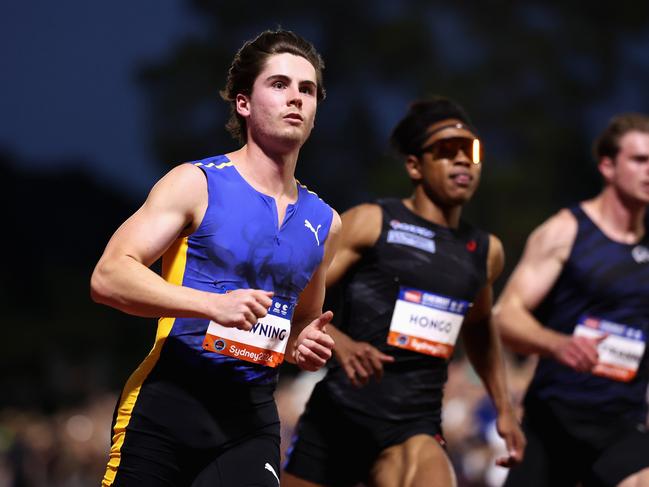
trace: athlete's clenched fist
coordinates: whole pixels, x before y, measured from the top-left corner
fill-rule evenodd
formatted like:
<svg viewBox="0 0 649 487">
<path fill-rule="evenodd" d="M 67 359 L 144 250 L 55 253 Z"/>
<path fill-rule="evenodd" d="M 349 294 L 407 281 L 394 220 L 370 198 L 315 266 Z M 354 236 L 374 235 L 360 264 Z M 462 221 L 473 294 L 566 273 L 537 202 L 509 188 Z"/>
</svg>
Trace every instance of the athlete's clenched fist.
<svg viewBox="0 0 649 487">
<path fill-rule="evenodd" d="M 330 311 L 327 311 L 318 318 L 314 320 L 299 333 L 293 354 L 293 358 L 296 364 L 304 370 L 311 371 L 315 371 L 321 368 L 331 358 L 334 345 L 334 340 L 326 332 L 325 327 L 331 320 L 334 314 Z"/>
<path fill-rule="evenodd" d="M 251 329 L 256 324 L 258 320 L 266 315 L 268 309 L 272 303 L 273 292 L 254 289 L 240 289 L 224 294 L 214 294 L 214 304 L 213 321 L 223 326 L 241 329 L 246 331 Z"/>
</svg>

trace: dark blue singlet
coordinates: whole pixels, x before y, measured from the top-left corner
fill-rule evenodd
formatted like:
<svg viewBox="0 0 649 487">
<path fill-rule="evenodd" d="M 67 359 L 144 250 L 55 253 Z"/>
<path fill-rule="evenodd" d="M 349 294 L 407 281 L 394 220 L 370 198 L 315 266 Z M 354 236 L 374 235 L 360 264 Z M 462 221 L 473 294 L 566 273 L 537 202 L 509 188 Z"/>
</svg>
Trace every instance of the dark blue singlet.
<svg viewBox="0 0 649 487">
<path fill-rule="evenodd" d="M 536 318 L 546 326 L 563 333 L 571 334 L 582 316 L 587 315 L 626 325 L 642 331 L 645 338 L 649 335 L 649 234 L 645 234 L 640 242 L 632 245 L 615 242 L 606 236 L 578 205 L 569 209 L 578 221 L 578 231 L 568 259 L 555 285 L 535 312 Z M 606 414 L 624 414 L 643 422 L 647 413 L 646 395 L 649 376 L 648 354 L 646 348 L 636 377 L 627 383 L 576 371 L 549 358 L 541 358 L 527 393 L 528 400 L 539 399 L 557 399 L 565 403 L 600 411 Z"/>
</svg>

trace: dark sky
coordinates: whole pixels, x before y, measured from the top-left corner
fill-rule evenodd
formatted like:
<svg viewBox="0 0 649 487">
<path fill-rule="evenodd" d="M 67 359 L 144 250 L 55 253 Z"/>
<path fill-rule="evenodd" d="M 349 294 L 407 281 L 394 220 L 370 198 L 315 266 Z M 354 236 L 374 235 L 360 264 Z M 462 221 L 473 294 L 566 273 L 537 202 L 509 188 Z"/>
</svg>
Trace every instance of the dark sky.
<svg viewBox="0 0 649 487">
<path fill-rule="evenodd" d="M 387 154 L 387 136 L 410 100 L 430 92 L 450 95 L 468 108 L 484 140 L 487 157 L 480 190 L 467 209 L 469 220 L 502 238 L 511 269 L 530 230 L 559 207 L 593 195 L 601 187 L 588 147 L 613 114 L 624 111 L 649 111 L 649 8 L 643 4 L 586 9 L 573 0 L 559 3 L 529 1 L 492 3 L 451 3 L 440 0 L 376 0 L 368 11 L 364 2 L 333 0 L 322 5 L 291 2 L 293 8 L 250 0 L 141 0 L 98 2 L 83 0 L 5 0 L 0 3 L 0 156 L 21 171 L 6 171 L 5 190 L 0 192 L 11 212 L 7 225 L 17 237 L 6 240 L 4 254 L 20 256 L 7 262 L 8 276 L 0 290 L 15 335 L 0 343 L 0 369 L 13 371 L 0 379 L 0 390 L 11 390 L 8 381 L 29 389 L 28 400 L 51 368 L 22 355 L 20 334 L 40 330 L 42 350 L 75 350 L 83 360 L 104 356 L 113 384 L 119 384 L 149 347 L 152 320 L 141 320 L 91 303 L 88 294 L 89 275 L 112 231 L 136 208 L 154 182 L 177 161 L 208 156 L 234 147 L 223 128 L 227 108 L 217 95 L 225 78 L 225 66 L 241 43 L 266 28 L 282 27 L 294 30 L 312 40 L 325 57 L 328 98 L 318 111 L 318 123 L 299 166 L 305 182 L 340 211 L 378 196 L 407 194 L 411 187 L 399 163 Z M 115 357 L 115 343 L 125 331 L 141 334 Z M 179 138 L 176 152 L 160 150 L 160 140 Z"/>
<path fill-rule="evenodd" d="M 139 199 L 166 169 L 165 161 L 156 161 L 148 147 L 147 118 L 151 113 L 142 89 L 134 80 L 140 66 L 157 64 L 170 57 L 174 46 L 184 39 L 201 36 L 205 29 L 196 11 L 191 11 L 187 0 L 150 0 L 99 2 L 68 0 L 54 2 L 45 0 L 13 1 L 0 2 L 0 57 L 2 64 L 0 99 L 0 148 L 12 153 L 16 161 L 30 164 L 30 169 L 39 171 L 57 169 L 66 164 L 82 165 L 83 170 Z M 593 138 L 613 113 L 642 108 L 647 99 L 645 82 L 649 77 L 649 31 L 648 27 L 618 41 L 620 66 L 614 74 L 615 82 L 611 95 L 592 105 L 581 107 L 580 121 L 589 139 Z M 431 41 L 445 47 L 436 53 L 448 70 L 461 72 L 476 66 L 485 55 L 484 47 L 463 28 L 463 19 L 439 5 L 430 17 Z M 404 93 L 379 84 L 367 87 L 371 100 L 382 99 L 381 103 L 366 102 L 373 114 L 377 132 L 386 135 L 408 100 Z M 530 2 L 521 4 L 521 14 L 538 33 L 553 38 L 552 31 L 566 27 L 557 10 Z M 591 59 L 572 56 L 565 70 L 576 79 L 603 76 Z M 383 0 L 373 12 L 375 16 L 394 16 L 403 9 Z M 329 105 L 356 95 L 332 91 Z M 272 27 L 251 19 L 259 28 Z M 534 80 L 530 80 L 530 90 L 534 91 Z"/>
<path fill-rule="evenodd" d="M 200 30 L 199 19 L 185 8 L 182 0 L 149 0 L 97 2 L 78 0 L 49 1 L 45 0 L 12 1 L 0 2 L 0 57 L 2 64 L 0 99 L 0 148 L 8 150 L 33 166 L 29 169 L 48 171 L 68 161 L 83 161 L 84 170 L 129 193 L 142 195 L 160 175 L 162 170 L 152 158 L 142 122 L 146 115 L 144 99 L 133 77 L 139 63 L 155 62 L 179 40 Z"/>
</svg>

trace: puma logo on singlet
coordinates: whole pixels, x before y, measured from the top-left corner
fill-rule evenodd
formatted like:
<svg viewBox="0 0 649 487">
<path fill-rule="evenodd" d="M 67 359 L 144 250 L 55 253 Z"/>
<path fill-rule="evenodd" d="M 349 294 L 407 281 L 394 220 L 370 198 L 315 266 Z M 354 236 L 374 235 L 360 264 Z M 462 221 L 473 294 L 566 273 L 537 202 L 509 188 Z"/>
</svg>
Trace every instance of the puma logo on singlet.
<svg viewBox="0 0 649 487">
<path fill-rule="evenodd" d="M 309 229 L 314 234 L 318 247 L 320 243 L 319 241 L 318 232 L 321 226 L 322 225 L 318 225 L 315 229 L 309 221 L 305 219 L 305 227 Z"/>
<path fill-rule="evenodd" d="M 265 463 L 265 464 L 264 468 L 270 472 L 276 479 L 278 483 L 279 486 L 280 482 L 280 481 L 278 476 L 274 469 L 269 463 Z"/>
</svg>

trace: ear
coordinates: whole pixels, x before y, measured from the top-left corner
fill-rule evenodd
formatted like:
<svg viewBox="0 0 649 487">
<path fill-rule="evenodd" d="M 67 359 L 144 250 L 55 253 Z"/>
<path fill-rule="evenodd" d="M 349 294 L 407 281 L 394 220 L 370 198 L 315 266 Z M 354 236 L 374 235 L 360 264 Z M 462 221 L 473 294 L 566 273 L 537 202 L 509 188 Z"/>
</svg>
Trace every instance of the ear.
<svg viewBox="0 0 649 487">
<path fill-rule="evenodd" d="M 410 179 L 414 181 L 418 181 L 422 179 L 421 168 L 421 163 L 420 159 L 416 156 L 412 155 L 408 155 L 404 164 L 407 172 Z"/>
<path fill-rule="evenodd" d="M 235 98 L 235 104 L 237 113 L 243 117 L 248 117 L 250 114 L 250 105 L 249 98 L 242 94 L 237 94 Z"/>
<path fill-rule="evenodd" d="M 598 168 L 603 177 L 606 182 L 610 182 L 614 178 L 616 166 L 614 160 L 609 157 L 605 156 L 599 160 Z"/>
</svg>

